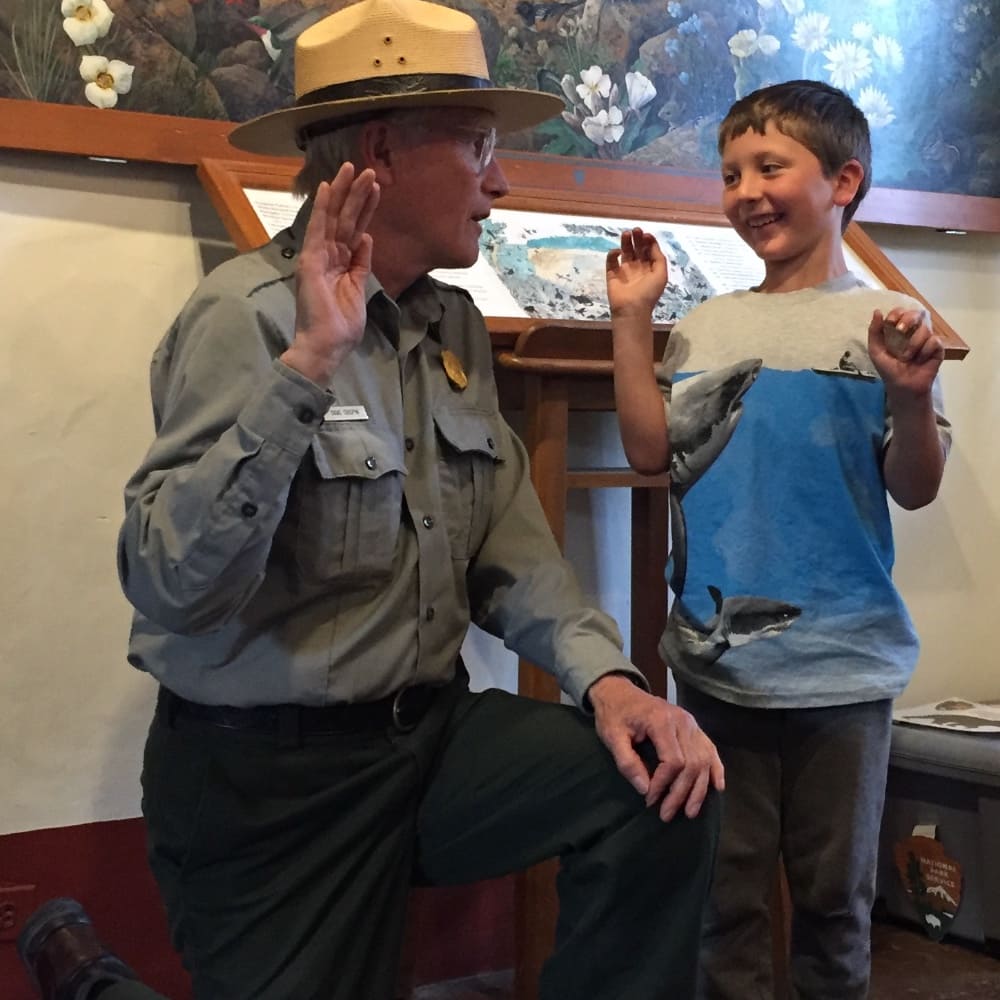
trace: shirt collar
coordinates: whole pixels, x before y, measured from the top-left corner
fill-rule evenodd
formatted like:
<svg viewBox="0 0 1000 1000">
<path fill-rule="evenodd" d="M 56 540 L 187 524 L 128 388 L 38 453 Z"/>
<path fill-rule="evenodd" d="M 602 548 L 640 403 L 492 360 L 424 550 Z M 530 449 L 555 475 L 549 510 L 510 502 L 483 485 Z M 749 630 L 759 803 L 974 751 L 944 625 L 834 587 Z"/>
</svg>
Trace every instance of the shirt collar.
<svg viewBox="0 0 1000 1000">
<path fill-rule="evenodd" d="M 440 341 L 439 327 L 444 313 L 444 305 L 435 282 L 427 276 L 421 277 L 407 288 L 398 300 L 391 299 L 373 274 L 369 274 L 366 282 L 365 293 L 369 316 L 376 320 L 377 325 L 384 326 L 378 320 L 379 316 L 386 317 L 391 330 L 407 329 L 411 331 L 419 331 L 422 337 L 424 330 L 433 340 Z"/>
</svg>

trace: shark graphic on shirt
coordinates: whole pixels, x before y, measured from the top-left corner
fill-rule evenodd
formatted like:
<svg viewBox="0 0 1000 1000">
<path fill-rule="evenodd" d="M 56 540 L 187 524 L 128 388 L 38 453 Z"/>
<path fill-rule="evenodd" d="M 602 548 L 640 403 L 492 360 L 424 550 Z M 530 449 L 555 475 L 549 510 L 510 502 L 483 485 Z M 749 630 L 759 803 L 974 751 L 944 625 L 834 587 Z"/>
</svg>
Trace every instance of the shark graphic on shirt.
<svg viewBox="0 0 1000 1000">
<path fill-rule="evenodd" d="M 705 623 L 694 617 L 681 598 L 676 598 L 671 615 L 677 636 L 688 654 L 707 664 L 713 663 L 727 650 L 759 639 L 772 637 L 786 630 L 801 613 L 801 609 L 791 604 L 767 598 L 750 596 L 734 596 L 723 598 L 718 588 L 709 586 L 709 591 L 715 604 L 716 614 Z"/>
<path fill-rule="evenodd" d="M 693 614 L 683 599 L 687 567 L 687 528 L 682 501 L 721 454 L 734 433 L 742 414 L 743 398 L 756 379 L 762 364 L 761 359 L 748 359 L 721 369 L 702 372 L 675 384 L 671 396 L 671 458 L 670 465 L 671 487 L 670 505 L 672 545 L 667 577 L 675 598 L 669 617 L 667 647 L 678 646 L 685 656 L 710 666 L 728 649 L 782 633 L 794 623 L 802 609 L 785 602 L 752 595 L 724 596 L 715 586 L 708 587 L 716 612 L 706 623 Z"/>
</svg>

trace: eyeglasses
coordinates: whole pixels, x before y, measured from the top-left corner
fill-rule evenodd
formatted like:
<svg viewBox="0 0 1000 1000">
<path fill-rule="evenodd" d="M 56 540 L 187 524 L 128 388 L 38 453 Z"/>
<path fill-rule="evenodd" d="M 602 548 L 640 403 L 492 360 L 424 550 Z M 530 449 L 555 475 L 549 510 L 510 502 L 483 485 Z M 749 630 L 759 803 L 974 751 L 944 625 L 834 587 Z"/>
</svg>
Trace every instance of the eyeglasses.
<svg viewBox="0 0 1000 1000">
<path fill-rule="evenodd" d="M 494 127 L 484 128 L 458 127 L 452 130 L 454 134 L 469 144 L 474 156 L 474 161 L 477 167 L 477 171 L 480 175 L 484 174 L 494 159 L 497 137 L 497 133 Z"/>
<path fill-rule="evenodd" d="M 409 127 L 414 128 L 421 132 L 434 134 L 443 138 L 455 140 L 466 145 L 471 155 L 470 159 L 480 177 L 485 173 L 494 159 L 497 139 L 497 132 L 495 127 L 479 127 L 456 125 L 451 125 L 445 122 L 420 122 L 418 123 L 408 123 Z"/>
</svg>

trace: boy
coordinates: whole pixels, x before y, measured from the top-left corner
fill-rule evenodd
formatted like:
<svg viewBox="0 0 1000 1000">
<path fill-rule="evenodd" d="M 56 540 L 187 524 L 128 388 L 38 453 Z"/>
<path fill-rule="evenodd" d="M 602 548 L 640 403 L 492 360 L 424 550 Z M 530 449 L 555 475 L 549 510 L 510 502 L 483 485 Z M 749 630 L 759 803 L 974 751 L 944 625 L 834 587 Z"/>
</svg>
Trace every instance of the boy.
<svg viewBox="0 0 1000 1000">
<path fill-rule="evenodd" d="M 866 997 L 870 967 L 869 933 L 893 700 L 905 687 L 919 650 L 915 631 L 891 579 L 893 548 L 886 492 L 905 509 L 920 508 L 936 497 L 950 440 L 935 381 L 944 351 L 919 303 L 899 293 L 867 288 L 846 269 L 841 236 L 870 184 L 870 141 L 866 119 L 843 92 L 816 81 L 793 81 L 759 90 L 734 104 L 719 129 L 724 211 L 732 226 L 766 265 L 761 285 L 708 300 L 674 326 L 662 369 L 662 393 L 649 362 L 651 310 L 667 282 L 666 261 L 652 236 L 632 229 L 608 258 L 608 285 L 614 335 L 616 393 L 623 442 L 631 465 L 641 472 L 671 471 L 673 547 L 669 572 L 674 599 L 660 651 L 677 678 L 679 698 L 717 744 L 727 770 L 727 798 L 713 900 L 702 943 L 702 996 L 738 1000 L 773 998 L 768 899 L 779 854 L 786 868 L 793 906 L 791 973 L 797 996 L 843 1000 Z"/>
</svg>

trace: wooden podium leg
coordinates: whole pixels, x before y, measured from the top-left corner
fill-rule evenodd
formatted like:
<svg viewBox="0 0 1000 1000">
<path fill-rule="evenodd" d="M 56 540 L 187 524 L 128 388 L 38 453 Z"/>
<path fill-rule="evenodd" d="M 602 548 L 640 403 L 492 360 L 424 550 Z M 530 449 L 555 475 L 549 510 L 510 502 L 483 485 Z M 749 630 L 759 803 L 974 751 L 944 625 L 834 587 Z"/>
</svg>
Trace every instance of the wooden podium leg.
<svg viewBox="0 0 1000 1000">
<path fill-rule="evenodd" d="M 568 477 L 567 473 L 568 399 L 568 385 L 564 379 L 544 379 L 538 376 L 527 376 L 525 380 L 525 397 L 526 419 L 524 442 L 529 455 L 531 478 L 551 529 L 561 549 L 564 544 Z"/>
<path fill-rule="evenodd" d="M 667 592 L 664 574 L 668 534 L 668 489 L 643 486 L 631 488 L 632 567 L 631 572 L 632 614 L 631 624 L 632 659 L 645 673 L 655 694 L 666 694 L 666 671 L 656 651 L 666 616 Z M 532 481 L 559 547 L 564 548 L 568 480 L 567 459 L 569 388 L 566 379 L 528 375 L 524 378 L 526 423 L 524 441 L 530 460 Z M 516 886 L 516 947 L 515 1000 L 535 1000 L 541 968 L 553 947 L 558 910 L 555 880 L 558 863 L 553 861 L 535 867 L 519 876 Z M 556 681 L 528 663 L 519 664 L 519 694 L 552 702 L 560 699 Z"/>
<path fill-rule="evenodd" d="M 530 459 L 532 480 L 553 533 L 561 549 L 564 545 L 567 484 L 568 387 L 563 379 L 525 378 L 526 426 L 524 440 Z M 516 1000 L 535 1000 L 541 969 L 553 947 L 558 908 L 555 880 L 559 862 L 551 861 L 531 868 L 518 876 L 515 892 L 515 946 L 516 950 L 515 993 Z M 554 679 L 523 660 L 519 667 L 519 694 L 548 701 L 559 701 L 560 691 Z"/>
<path fill-rule="evenodd" d="M 631 492 L 631 618 L 630 622 L 631 638 L 630 654 L 633 663 L 644 673 L 654 694 L 666 697 L 667 685 L 666 667 L 659 655 L 658 647 L 667 615 L 667 590 L 665 569 L 668 547 L 668 508 L 669 490 L 664 488 L 632 487 Z"/>
</svg>

